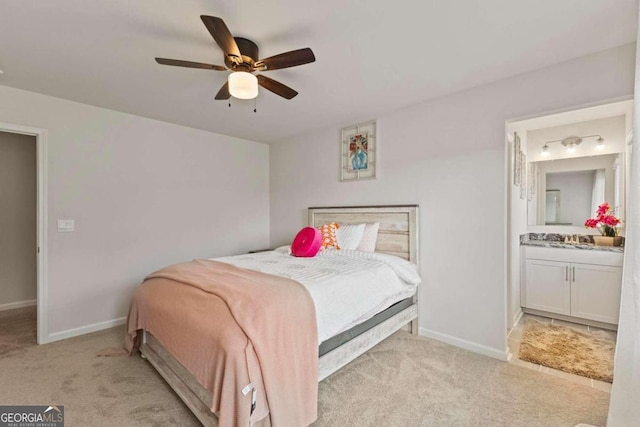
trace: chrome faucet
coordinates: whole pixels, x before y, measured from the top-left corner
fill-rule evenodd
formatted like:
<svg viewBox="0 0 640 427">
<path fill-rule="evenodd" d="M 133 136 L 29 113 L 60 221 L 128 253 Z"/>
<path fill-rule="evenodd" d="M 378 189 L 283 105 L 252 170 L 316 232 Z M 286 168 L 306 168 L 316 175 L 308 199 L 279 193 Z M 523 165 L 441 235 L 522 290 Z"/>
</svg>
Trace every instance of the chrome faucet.
<svg viewBox="0 0 640 427">
<path fill-rule="evenodd" d="M 580 244 L 580 240 L 578 235 L 576 234 L 569 234 L 565 235 L 564 243 L 576 245 Z"/>
</svg>

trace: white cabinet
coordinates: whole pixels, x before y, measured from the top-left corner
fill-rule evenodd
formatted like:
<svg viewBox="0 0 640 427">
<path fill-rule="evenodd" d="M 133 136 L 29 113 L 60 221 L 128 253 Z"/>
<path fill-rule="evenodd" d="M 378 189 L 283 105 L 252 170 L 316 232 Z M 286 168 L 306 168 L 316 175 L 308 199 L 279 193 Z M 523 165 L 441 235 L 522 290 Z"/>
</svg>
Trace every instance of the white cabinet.
<svg viewBox="0 0 640 427">
<path fill-rule="evenodd" d="M 618 324 L 622 278 L 622 268 L 598 265 L 576 264 L 571 265 L 571 275 L 572 279 L 571 290 L 571 315 L 582 318 L 608 323 Z"/>
<path fill-rule="evenodd" d="M 571 315 L 571 287 L 568 279 L 567 264 L 562 262 L 532 259 L 526 259 L 526 296 L 527 308 L 530 308 L 555 313 L 567 315 Z"/>
<path fill-rule="evenodd" d="M 623 253 L 590 250 L 531 247 L 524 247 L 524 257 L 525 267 L 523 271 L 522 307 L 531 309 L 584 319 L 613 324 L 618 323 L 622 275 Z"/>
</svg>

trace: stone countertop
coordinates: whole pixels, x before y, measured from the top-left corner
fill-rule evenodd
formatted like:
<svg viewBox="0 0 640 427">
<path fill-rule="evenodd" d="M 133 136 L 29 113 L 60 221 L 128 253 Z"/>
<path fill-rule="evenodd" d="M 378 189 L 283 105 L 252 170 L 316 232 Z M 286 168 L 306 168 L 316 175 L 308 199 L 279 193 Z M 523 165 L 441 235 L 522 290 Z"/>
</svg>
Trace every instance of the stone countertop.
<svg viewBox="0 0 640 427">
<path fill-rule="evenodd" d="M 624 247 L 600 246 L 596 246 L 593 244 L 588 244 L 584 243 L 578 244 L 570 244 L 562 242 L 555 241 L 541 240 L 521 240 L 521 245 L 527 246 L 531 246 L 553 248 L 578 249 L 583 250 L 606 251 L 611 252 L 615 252 L 624 253 Z"/>
</svg>

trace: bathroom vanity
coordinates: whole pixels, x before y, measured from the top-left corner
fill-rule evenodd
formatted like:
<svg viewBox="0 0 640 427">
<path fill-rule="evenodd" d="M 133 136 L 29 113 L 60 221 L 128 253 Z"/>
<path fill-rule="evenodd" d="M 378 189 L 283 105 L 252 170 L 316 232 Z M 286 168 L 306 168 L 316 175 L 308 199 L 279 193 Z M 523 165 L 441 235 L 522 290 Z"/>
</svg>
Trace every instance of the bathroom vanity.
<svg viewBox="0 0 640 427">
<path fill-rule="evenodd" d="M 588 237 L 582 236 L 579 244 L 565 244 L 559 238 L 555 241 L 542 239 L 535 235 L 533 240 L 529 239 L 529 235 L 524 235 L 521 241 L 521 289 L 521 304 L 524 312 L 612 329 L 617 329 L 622 281 L 623 247 L 600 247 L 588 242 Z"/>
</svg>

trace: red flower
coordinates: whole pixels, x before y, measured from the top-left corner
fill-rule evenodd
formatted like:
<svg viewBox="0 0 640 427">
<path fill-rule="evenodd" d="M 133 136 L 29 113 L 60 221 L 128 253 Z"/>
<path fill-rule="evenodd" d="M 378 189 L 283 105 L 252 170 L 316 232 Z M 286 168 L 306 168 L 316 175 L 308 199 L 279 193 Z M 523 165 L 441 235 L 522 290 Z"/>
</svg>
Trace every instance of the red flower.
<svg viewBox="0 0 640 427">
<path fill-rule="evenodd" d="M 601 233 L 608 236 L 616 235 L 618 231 L 614 229 L 621 221 L 612 214 L 609 213 L 611 210 L 609 203 L 605 202 L 598 207 L 596 214 L 596 218 L 590 218 L 585 221 L 585 227 L 590 228 L 599 228 Z"/>
<path fill-rule="evenodd" d="M 589 219 L 587 219 L 585 223 L 585 227 L 590 228 L 596 228 L 598 223 L 598 220 L 591 218 Z"/>
<path fill-rule="evenodd" d="M 607 201 L 599 206 L 597 210 L 597 214 L 598 216 L 602 216 L 606 214 L 610 209 L 610 206 Z"/>
</svg>

